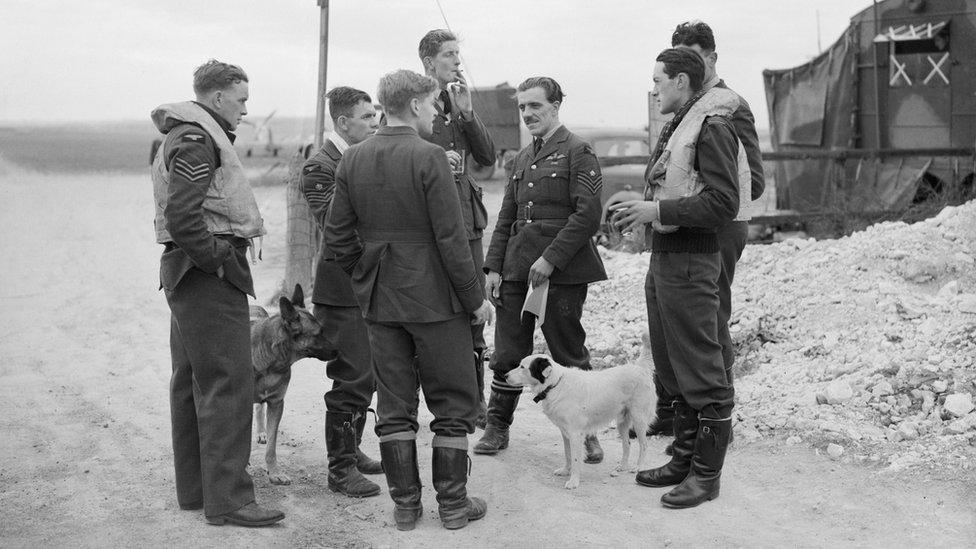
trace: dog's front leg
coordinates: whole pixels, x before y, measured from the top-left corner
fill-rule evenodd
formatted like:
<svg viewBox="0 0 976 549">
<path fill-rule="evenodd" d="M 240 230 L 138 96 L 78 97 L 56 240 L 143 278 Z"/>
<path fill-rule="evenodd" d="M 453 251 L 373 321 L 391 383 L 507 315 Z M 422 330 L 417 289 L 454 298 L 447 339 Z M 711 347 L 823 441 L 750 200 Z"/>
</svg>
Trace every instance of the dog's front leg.
<svg viewBox="0 0 976 549">
<path fill-rule="evenodd" d="M 557 469 L 554 471 L 554 475 L 559 476 L 565 476 L 570 475 L 572 468 L 572 452 L 570 440 L 568 433 L 561 429 L 561 432 L 564 446 L 565 466 Z"/>
<path fill-rule="evenodd" d="M 257 442 L 264 445 L 267 441 L 265 418 L 265 405 L 262 403 L 256 403 L 253 408 L 254 410 L 254 417 L 253 421 L 256 429 L 257 437 Z"/>
<path fill-rule="evenodd" d="M 583 453 L 583 443 L 584 435 L 582 432 L 570 433 L 569 440 L 571 454 L 570 469 L 570 477 L 565 484 L 565 489 L 574 489 L 578 488 L 580 481 L 581 457 Z"/>
<path fill-rule="evenodd" d="M 266 452 L 266 468 L 268 473 L 269 479 L 272 484 L 285 485 L 290 484 L 291 480 L 288 476 L 281 472 L 277 463 L 276 448 L 276 441 L 280 422 L 283 412 L 283 401 L 268 402 L 267 421 L 268 440 Z"/>
</svg>

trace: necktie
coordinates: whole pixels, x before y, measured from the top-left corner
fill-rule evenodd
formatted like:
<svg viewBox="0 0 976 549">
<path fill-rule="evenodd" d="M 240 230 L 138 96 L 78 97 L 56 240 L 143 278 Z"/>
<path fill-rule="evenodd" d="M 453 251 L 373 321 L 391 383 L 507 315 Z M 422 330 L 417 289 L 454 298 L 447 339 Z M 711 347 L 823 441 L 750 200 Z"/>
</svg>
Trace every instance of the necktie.
<svg viewBox="0 0 976 549">
<path fill-rule="evenodd" d="M 538 155 L 543 145 L 543 140 L 540 138 L 535 138 L 533 142 L 533 156 Z"/>
<path fill-rule="evenodd" d="M 451 104 L 450 95 L 447 90 L 442 90 L 440 94 L 440 98 L 443 103 L 443 110 L 445 114 L 451 113 L 452 108 Z"/>
</svg>

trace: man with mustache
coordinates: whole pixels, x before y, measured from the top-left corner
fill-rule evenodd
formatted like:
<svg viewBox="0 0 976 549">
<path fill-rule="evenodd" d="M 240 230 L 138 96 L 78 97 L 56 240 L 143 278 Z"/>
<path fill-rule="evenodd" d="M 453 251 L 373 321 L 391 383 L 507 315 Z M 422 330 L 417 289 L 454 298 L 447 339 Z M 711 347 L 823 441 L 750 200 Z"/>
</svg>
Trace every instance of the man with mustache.
<svg viewBox="0 0 976 549">
<path fill-rule="evenodd" d="M 517 157 L 513 176 L 508 183 L 485 262 L 487 297 L 496 305 L 498 320 L 495 333 L 495 351 L 489 364 L 493 374 L 486 432 L 474 449 L 479 454 L 495 454 L 509 445 L 509 430 L 522 388 L 508 385 L 504 376 L 532 351 L 535 321 L 521 318 L 521 310 L 530 286 L 550 282 L 545 321 L 541 328 L 552 356 L 561 365 L 590 370 L 590 354 L 584 343 L 586 335 L 580 321 L 589 283 L 607 279 L 603 264 L 591 238 L 599 228 L 602 211 L 601 201 L 602 177 L 598 161 L 589 144 L 565 128 L 559 121 L 559 111 L 564 95 L 559 83 L 548 77 L 532 77 L 518 86 L 517 99 L 522 118 L 534 139 Z M 592 433 L 585 438 L 586 463 L 599 463 L 604 456 L 598 440 Z"/>
<path fill-rule="evenodd" d="M 469 153 L 475 161 L 483 165 L 492 165 L 495 160 L 494 144 L 485 126 L 473 108 L 472 94 L 460 67 L 460 51 L 456 35 L 449 30 L 435 29 L 425 34 L 419 45 L 419 55 L 427 75 L 438 81 L 439 90 L 435 103 L 436 113 L 431 134 L 424 139 L 442 147 L 448 154 L 457 187 L 466 234 L 481 286 L 485 283 L 483 270 L 484 252 L 482 243 L 483 231 L 487 224 L 487 211 L 483 202 L 483 192 L 470 175 L 466 157 Z M 473 357 L 478 384 L 479 410 L 476 426 L 485 428 L 486 406 L 484 400 L 484 357 L 487 346 L 484 337 L 484 324 L 472 325 Z"/>
</svg>

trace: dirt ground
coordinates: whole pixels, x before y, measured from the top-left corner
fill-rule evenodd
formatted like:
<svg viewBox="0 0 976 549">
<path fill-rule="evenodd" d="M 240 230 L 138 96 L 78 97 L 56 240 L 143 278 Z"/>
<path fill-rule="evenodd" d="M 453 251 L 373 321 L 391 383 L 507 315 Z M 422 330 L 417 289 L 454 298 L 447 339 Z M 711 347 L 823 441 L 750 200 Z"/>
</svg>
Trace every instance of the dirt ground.
<svg viewBox="0 0 976 549">
<path fill-rule="evenodd" d="M 607 456 L 603 464 L 584 466 L 581 488 L 568 492 L 551 473 L 562 461 L 560 435 L 529 397 L 520 402 L 509 449 L 494 457 L 474 456 L 469 491 L 488 500 L 487 517 L 453 533 L 441 528 L 429 479 L 430 434 L 424 426 L 420 436 L 425 515 L 415 532 L 397 532 L 392 524 L 392 504 L 385 490 L 380 496 L 358 501 L 334 494 L 327 489 L 322 396 L 328 385 L 323 364 L 308 359 L 295 365 L 280 436 L 279 458 L 294 481 L 290 486 L 271 486 L 262 470 L 253 471 L 260 503 L 284 509 L 288 517 L 277 527 L 262 529 L 208 526 L 200 512 L 180 511 L 175 501 L 168 415 L 168 309 L 158 288 L 158 246 L 153 242 L 151 188 L 146 176 L 42 176 L 10 170 L 0 172 L 0 335 L 0 416 L 5 442 L 0 450 L 0 547 L 72 546 L 170 546 L 465 547 L 840 547 L 976 546 L 976 482 L 971 471 L 918 469 L 897 472 L 836 462 L 803 444 L 791 445 L 778 438 L 734 445 L 727 458 L 721 498 L 692 510 L 665 510 L 658 501 L 664 490 L 639 488 L 631 475 L 609 476 L 621 450 L 614 430 L 600 433 Z M 283 272 L 284 188 L 264 186 L 256 191 L 272 233 L 265 241 L 265 261 L 254 268 L 261 304 L 268 302 Z M 491 210 L 498 210 L 500 182 L 487 185 Z M 652 441 L 653 461 L 664 463 L 664 438 Z M 368 429 L 362 447 L 378 458 L 376 439 Z M 263 447 L 255 444 L 251 463 L 261 463 Z"/>
</svg>

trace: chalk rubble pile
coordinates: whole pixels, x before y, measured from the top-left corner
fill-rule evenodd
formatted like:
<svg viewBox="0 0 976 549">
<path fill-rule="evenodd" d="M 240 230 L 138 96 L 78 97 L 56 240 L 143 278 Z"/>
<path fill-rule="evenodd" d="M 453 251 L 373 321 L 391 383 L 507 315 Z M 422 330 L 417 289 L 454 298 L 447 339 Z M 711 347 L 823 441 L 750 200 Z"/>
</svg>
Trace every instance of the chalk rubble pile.
<svg viewBox="0 0 976 549">
<path fill-rule="evenodd" d="M 976 201 L 947 208 L 935 217 L 912 225 L 889 221 L 837 240 L 790 239 L 777 244 L 748 246 L 738 265 L 733 290 L 732 336 L 737 346 L 736 373 L 736 435 L 741 441 L 783 435 L 788 443 L 806 441 L 834 458 L 871 462 L 899 468 L 918 465 L 971 467 L 976 449 L 976 207 Z M 640 335 L 647 325 L 643 287 L 649 256 L 602 251 L 611 280 L 592 285 L 584 317 L 595 365 L 606 367 L 634 360 L 640 353 Z"/>
</svg>

